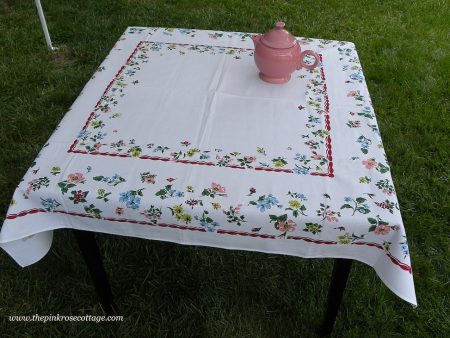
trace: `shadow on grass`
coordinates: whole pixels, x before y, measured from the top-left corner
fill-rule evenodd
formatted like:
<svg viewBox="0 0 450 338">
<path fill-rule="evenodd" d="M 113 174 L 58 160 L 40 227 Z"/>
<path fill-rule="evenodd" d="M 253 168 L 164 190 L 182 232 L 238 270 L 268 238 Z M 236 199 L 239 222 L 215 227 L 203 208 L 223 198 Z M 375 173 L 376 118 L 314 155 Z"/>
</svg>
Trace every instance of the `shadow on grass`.
<svg viewBox="0 0 450 338">
<path fill-rule="evenodd" d="M 101 247 L 117 303 L 122 313 L 128 313 L 131 320 L 136 319 L 144 326 L 142 334 L 156 334 L 146 326 L 158 329 L 158 333 L 166 332 L 170 335 L 183 332 L 189 336 L 195 332 L 204 337 L 255 335 L 271 337 L 275 335 L 286 337 L 303 335 L 308 332 L 312 335 L 321 318 L 329 278 L 321 278 L 317 270 L 331 270 L 331 261 L 315 261 L 292 257 L 259 253 L 188 246 L 107 235 L 101 235 L 100 239 Z"/>
</svg>

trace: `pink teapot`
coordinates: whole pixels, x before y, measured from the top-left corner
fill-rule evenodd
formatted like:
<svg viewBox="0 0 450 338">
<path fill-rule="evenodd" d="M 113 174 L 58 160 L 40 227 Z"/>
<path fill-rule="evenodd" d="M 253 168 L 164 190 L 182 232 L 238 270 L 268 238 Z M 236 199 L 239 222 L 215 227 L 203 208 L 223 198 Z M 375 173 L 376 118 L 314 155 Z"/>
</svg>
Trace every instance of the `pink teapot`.
<svg viewBox="0 0 450 338">
<path fill-rule="evenodd" d="M 303 67 L 309 69 L 316 67 L 319 62 L 319 57 L 314 51 L 310 50 L 301 51 L 300 44 L 293 35 L 284 29 L 285 23 L 280 21 L 275 24 L 276 28 L 262 35 L 254 35 L 251 37 L 255 45 L 254 57 L 256 65 L 260 71 L 259 75 L 262 80 L 270 83 L 277 84 L 285 83 L 289 81 L 294 70 L 299 70 Z M 307 54 L 315 58 L 314 64 L 305 64 L 303 60 Z"/>
</svg>

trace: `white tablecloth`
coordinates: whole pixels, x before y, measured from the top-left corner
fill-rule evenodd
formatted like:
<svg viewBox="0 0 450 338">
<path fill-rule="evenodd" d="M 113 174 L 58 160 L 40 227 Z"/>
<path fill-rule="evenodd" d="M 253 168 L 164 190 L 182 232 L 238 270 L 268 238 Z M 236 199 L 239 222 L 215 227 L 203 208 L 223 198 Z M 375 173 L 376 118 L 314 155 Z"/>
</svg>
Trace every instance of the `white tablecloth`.
<svg viewBox="0 0 450 338">
<path fill-rule="evenodd" d="M 187 244 L 284 254 L 303 257 L 337 257 L 354 259 L 372 266 L 387 286 L 400 297 L 416 306 L 416 300 L 406 237 L 392 180 L 369 95 L 354 43 L 300 38 L 302 49 L 311 49 L 320 54 L 321 62 L 313 71 L 303 69 L 294 73 L 290 82 L 282 85 L 273 85 L 260 81 L 253 59 L 253 44 L 247 33 L 205 31 L 201 30 L 129 27 L 78 97 L 16 190 L 0 234 L 0 245 L 22 266 L 32 264 L 44 256 L 51 247 L 53 229 L 71 228 Z"/>
</svg>

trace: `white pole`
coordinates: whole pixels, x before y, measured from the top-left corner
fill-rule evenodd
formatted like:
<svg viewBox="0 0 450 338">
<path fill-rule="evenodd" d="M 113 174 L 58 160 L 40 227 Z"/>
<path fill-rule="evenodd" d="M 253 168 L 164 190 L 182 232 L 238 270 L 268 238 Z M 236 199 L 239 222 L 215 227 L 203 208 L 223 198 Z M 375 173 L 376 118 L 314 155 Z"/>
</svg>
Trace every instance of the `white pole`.
<svg viewBox="0 0 450 338">
<path fill-rule="evenodd" d="M 52 44 L 48 30 L 45 18 L 42 7 L 40 1 L 41 0 L 35 0 L 35 2 L 38 12 L 40 20 L 47 46 L 50 51 L 54 51 L 58 49 L 57 48 L 52 46 Z"/>
</svg>

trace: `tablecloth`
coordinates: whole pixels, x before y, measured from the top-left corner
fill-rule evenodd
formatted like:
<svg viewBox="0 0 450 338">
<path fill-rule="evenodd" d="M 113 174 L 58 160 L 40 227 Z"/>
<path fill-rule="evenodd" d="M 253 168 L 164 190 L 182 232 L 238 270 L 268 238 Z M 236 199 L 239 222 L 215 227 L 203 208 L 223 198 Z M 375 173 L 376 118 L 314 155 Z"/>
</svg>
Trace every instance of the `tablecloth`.
<svg viewBox="0 0 450 338">
<path fill-rule="evenodd" d="M 359 59 L 353 43 L 320 39 L 298 38 L 303 49 L 312 49 L 320 55 L 320 65 L 312 70 L 303 69 L 294 73 L 288 84 L 274 85 L 260 81 L 253 57 L 253 44 L 249 33 L 163 28 L 129 27 L 92 77 L 46 144 L 16 190 L 0 233 L 0 246 L 23 267 L 42 259 L 51 246 L 53 229 L 70 228 L 187 244 L 309 257 L 337 257 L 354 259 L 370 265 L 387 286 L 400 297 L 414 305 L 416 300 L 407 240 L 391 175 Z"/>
</svg>

